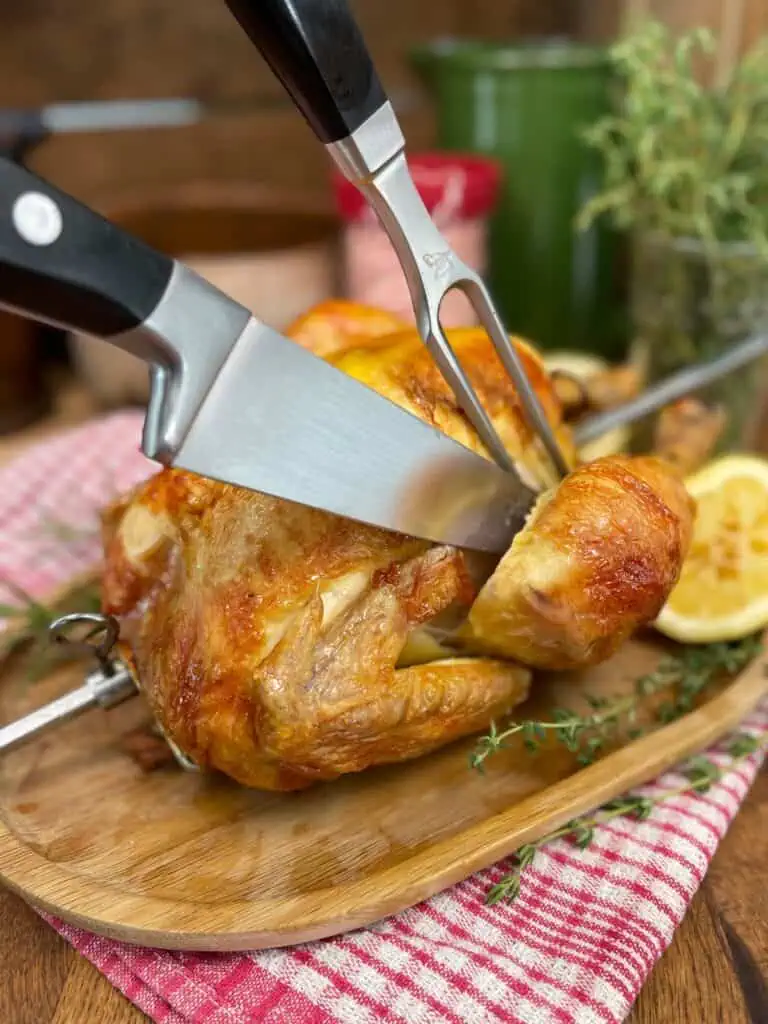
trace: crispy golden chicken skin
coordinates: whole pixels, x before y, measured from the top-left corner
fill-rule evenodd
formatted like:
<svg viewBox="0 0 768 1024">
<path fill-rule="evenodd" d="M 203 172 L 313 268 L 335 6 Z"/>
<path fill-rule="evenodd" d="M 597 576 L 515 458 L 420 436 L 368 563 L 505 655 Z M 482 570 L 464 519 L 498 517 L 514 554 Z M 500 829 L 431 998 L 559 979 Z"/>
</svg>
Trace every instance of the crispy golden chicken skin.
<svg viewBox="0 0 768 1024">
<path fill-rule="evenodd" d="M 386 347 L 352 349 L 329 357 L 334 365 L 473 450 L 488 457 L 487 451 L 458 405 L 454 395 L 442 376 L 416 331 L 409 329 L 388 337 Z M 451 345 L 488 412 L 501 439 L 524 477 L 533 485 L 544 486 L 553 483 L 552 469 L 541 443 L 528 427 L 515 389 L 485 332 L 478 328 L 459 328 L 448 332 Z M 575 465 L 576 453 L 570 430 L 563 422 L 562 410 L 553 384 L 538 353 L 524 340 L 513 338 L 525 371 L 534 388 L 569 463 Z"/>
<path fill-rule="evenodd" d="M 481 728 L 525 698 L 530 672 L 513 664 L 485 658 L 460 659 L 399 669 L 395 666 L 411 631 L 456 603 L 467 608 L 475 595 L 460 552 L 389 534 L 324 513 L 168 469 L 152 478 L 105 517 L 104 609 L 121 620 L 121 651 L 132 666 L 150 705 L 169 737 L 198 764 L 219 770 L 250 787 L 288 790 L 378 764 L 412 758 Z"/>
<path fill-rule="evenodd" d="M 167 735 L 194 761 L 256 788 L 290 790 L 371 766 L 417 757 L 455 739 L 482 730 L 525 698 L 530 681 L 529 665 L 578 665 L 605 658 L 635 626 L 652 619 L 677 578 L 690 534 L 691 503 L 673 474 L 656 460 L 611 459 L 578 469 L 556 488 L 543 452 L 523 421 L 515 392 L 482 330 L 449 331 L 450 339 L 510 452 L 528 478 L 546 492 L 524 529 L 478 594 L 468 556 L 453 549 L 387 533 L 321 512 L 172 470 L 161 471 L 107 511 L 104 518 L 104 609 L 120 620 L 122 651 Z M 387 316 L 362 308 L 358 332 L 354 303 L 324 304 L 294 325 L 302 342 L 339 367 L 480 453 L 484 451 L 412 328 L 382 335 Z M 569 458 L 576 464 L 573 446 L 551 383 L 535 350 L 516 340 L 527 371 Z"/>
<path fill-rule="evenodd" d="M 296 319 L 285 333 L 303 347 L 326 360 L 352 348 L 378 347 L 389 336 L 407 328 L 407 324 L 397 316 L 387 311 L 342 299 L 329 299 L 315 306 Z"/>
</svg>

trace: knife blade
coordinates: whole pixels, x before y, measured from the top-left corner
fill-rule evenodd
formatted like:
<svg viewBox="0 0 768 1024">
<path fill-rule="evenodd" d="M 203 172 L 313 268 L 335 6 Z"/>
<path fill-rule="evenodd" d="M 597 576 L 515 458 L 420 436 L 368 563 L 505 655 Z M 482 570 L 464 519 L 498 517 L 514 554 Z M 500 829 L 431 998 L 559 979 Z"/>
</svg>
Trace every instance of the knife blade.
<svg viewBox="0 0 768 1024">
<path fill-rule="evenodd" d="M 502 553 L 524 521 L 536 494 L 505 471 L 489 471 L 490 463 L 311 354 L 254 318 L 250 319 L 179 448 L 175 465 L 402 533 L 463 547 Z"/>
<path fill-rule="evenodd" d="M 160 254 L 32 173 L 9 160 L 1 160 L 0 171 L 0 305 L 63 328 L 95 335 L 145 360 L 150 366 L 151 390 L 141 447 L 149 459 L 400 533 L 480 551 L 502 553 L 522 525 L 537 495 L 514 472 L 504 471 L 281 335 L 178 261 Z"/>
</svg>

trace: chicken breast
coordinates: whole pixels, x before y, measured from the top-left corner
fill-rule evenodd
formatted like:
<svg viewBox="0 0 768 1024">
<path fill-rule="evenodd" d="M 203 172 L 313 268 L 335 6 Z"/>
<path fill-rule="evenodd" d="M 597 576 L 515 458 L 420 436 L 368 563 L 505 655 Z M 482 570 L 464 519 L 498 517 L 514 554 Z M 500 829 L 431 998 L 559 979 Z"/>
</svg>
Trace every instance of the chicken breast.
<svg viewBox="0 0 768 1024">
<path fill-rule="evenodd" d="M 388 336 L 385 347 L 379 340 L 376 348 L 356 348 L 336 353 L 330 359 L 339 369 L 382 394 L 398 405 L 434 426 L 477 453 L 490 456 L 464 414 L 421 339 L 414 328 Z M 448 331 L 450 344 L 469 376 L 501 439 L 525 481 L 537 489 L 555 483 L 552 467 L 541 442 L 528 426 L 516 391 L 486 333 L 477 327 Z M 523 339 L 513 338 L 526 374 L 533 386 L 569 465 L 576 465 L 576 452 L 570 430 L 563 421 L 562 409 L 553 384 L 539 354 Z"/>
<path fill-rule="evenodd" d="M 407 329 L 408 325 L 399 317 L 386 311 L 347 300 L 329 299 L 315 306 L 296 319 L 286 331 L 287 336 L 320 357 L 328 359 L 352 349 L 376 348 L 382 344 L 382 340 L 396 333 Z"/>
</svg>

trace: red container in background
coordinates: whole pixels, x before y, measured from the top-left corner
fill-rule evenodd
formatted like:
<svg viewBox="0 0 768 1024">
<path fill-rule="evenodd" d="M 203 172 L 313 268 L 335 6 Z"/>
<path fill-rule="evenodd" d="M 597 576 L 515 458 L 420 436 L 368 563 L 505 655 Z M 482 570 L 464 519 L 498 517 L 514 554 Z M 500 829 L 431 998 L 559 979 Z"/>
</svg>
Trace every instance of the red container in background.
<svg viewBox="0 0 768 1024">
<path fill-rule="evenodd" d="M 433 219 L 459 258 L 481 275 L 485 274 L 487 243 L 487 221 L 497 201 L 501 176 L 500 164 L 490 159 L 470 154 L 440 152 L 411 155 L 408 162 L 415 184 Z M 334 172 L 333 181 L 337 206 L 344 224 L 343 246 L 345 265 L 344 271 L 346 296 L 352 300 L 391 311 L 412 322 L 414 318 L 410 297 L 402 269 L 390 242 L 361 193 L 338 172 Z M 444 327 L 471 326 L 478 321 L 463 293 L 452 291 L 441 305 L 441 321 Z"/>
</svg>

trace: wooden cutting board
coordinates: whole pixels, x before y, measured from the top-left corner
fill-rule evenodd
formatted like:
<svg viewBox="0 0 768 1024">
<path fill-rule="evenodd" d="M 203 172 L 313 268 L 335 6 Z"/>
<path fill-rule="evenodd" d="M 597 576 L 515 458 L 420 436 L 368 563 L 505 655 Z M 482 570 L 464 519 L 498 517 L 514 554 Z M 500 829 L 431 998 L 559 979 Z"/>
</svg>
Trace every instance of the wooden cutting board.
<svg viewBox="0 0 768 1024">
<path fill-rule="evenodd" d="M 489 760 L 485 775 L 471 769 L 467 758 L 474 741 L 459 743 L 421 760 L 349 777 L 299 794 L 279 795 L 249 791 L 221 778 L 186 773 L 174 766 L 144 773 L 124 748 L 125 737 L 148 719 L 140 697 L 110 711 L 93 711 L 4 756 L 0 762 L 0 878 L 33 904 L 94 932 L 148 946 L 206 950 L 252 949 L 305 942 L 354 929 L 411 906 L 593 808 L 646 781 L 732 730 L 766 693 L 768 655 L 763 655 L 688 716 L 614 751 L 589 768 L 581 768 L 562 747 L 531 755 L 516 745 Z M 586 693 L 612 697 L 625 692 L 669 650 L 657 638 L 629 642 L 611 661 L 587 673 L 539 679 L 521 717 L 542 719 L 554 707 L 577 704 Z M 0 720 L 7 722 L 82 682 L 83 665 L 60 666 L 40 682 L 30 683 L 17 655 L 0 665 Z"/>
</svg>

